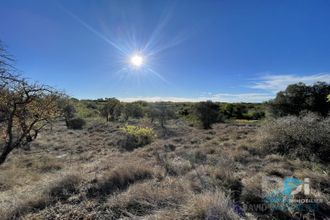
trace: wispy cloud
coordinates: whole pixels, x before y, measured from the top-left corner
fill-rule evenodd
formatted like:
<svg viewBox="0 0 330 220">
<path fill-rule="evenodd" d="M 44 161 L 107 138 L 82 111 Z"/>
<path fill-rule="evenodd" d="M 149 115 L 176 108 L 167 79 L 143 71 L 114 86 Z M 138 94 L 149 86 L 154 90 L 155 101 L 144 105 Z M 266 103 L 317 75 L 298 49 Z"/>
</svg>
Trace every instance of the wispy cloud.
<svg viewBox="0 0 330 220">
<path fill-rule="evenodd" d="M 330 82 L 330 73 L 318 73 L 320 74 L 307 75 L 303 76 L 291 75 L 268 75 L 260 78 L 260 80 L 254 83 L 251 87 L 251 88 L 256 89 L 260 89 L 275 93 L 279 91 L 283 90 L 290 84 L 299 83 L 297 82 L 302 82 L 306 84 L 312 84 L 318 81 Z"/>
<path fill-rule="evenodd" d="M 152 97 L 133 97 L 119 98 L 119 100 L 124 102 L 128 102 L 141 101 L 139 100 L 150 102 L 168 101 L 177 102 L 197 102 L 201 100 L 192 98 L 176 97 L 166 97 L 154 96 Z"/>
<path fill-rule="evenodd" d="M 207 92 L 203 92 L 201 96 L 195 98 L 181 97 L 163 97 L 159 96 L 145 97 L 137 97 L 121 98 L 120 101 L 130 102 L 140 100 L 151 102 L 165 101 L 180 102 L 196 102 L 210 100 L 220 102 L 228 102 L 232 103 L 241 102 L 252 102 L 256 103 L 266 101 L 274 98 L 277 92 L 283 90 L 290 84 L 301 82 L 309 85 L 319 81 L 324 81 L 330 83 L 330 73 L 321 73 L 310 75 L 300 76 L 292 74 L 283 75 L 270 75 L 264 76 L 255 81 L 249 88 L 256 90 L 264 90 L 264 92 L 254 92 L 254 91 L 246 93 L 220 93 L 214 94 Z"/>
<path fill-rule="evenodd" d="M 194 98 L 180 97 L 160 97 L 156 96 L 152 97 L 136 97 L 122 98 L 118 98 L 122 101 L 127 102 L 131 102 L 135 101 L 142 100 L 150 102 L 166 101 L 179 102 L 196 102 L 210 100 L 220 102 L 232 102 L 230 103 L 237 102 L 262 102 L 270 99 L 273 98 L 273 95 L 266 93 L 243 93 L 237 94 L 223 93 L 220 93 L 216 94 Z"/>
<path fill-rule="evenodd" d="M 262 102 L 271 99 L 275 97 L 271 94 L 267 93 L 241 93 L 237 94 L 225 93 L 219 93 L 210 97 L 210 100 L 226 102 Z"/>
</svg>

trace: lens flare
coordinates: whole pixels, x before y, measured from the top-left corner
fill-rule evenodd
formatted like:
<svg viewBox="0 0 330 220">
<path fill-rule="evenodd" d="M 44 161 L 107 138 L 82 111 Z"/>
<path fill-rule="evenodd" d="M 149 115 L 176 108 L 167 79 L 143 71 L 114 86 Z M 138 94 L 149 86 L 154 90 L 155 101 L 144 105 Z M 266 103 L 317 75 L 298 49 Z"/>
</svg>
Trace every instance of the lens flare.
<svg viewBox="0 0 330 220">
<path fill-rule="evenodd" d="M 162 52 L 179 44 L 187 38 L 190 34 L 182 34 L 174 36 L 172 40 L 168 41 L 163 41 L 163 32 L 171 17 L 173 7 L 165 8 L 160 17 L 158 22 L 154 29 L 146 39 L 138 38 L 138 34 L 135 29 L 130 28 L 117 32 L 108 28 L 112 26 L 106 24 L 105 20 L 101 20 L 102 31 L 84 21 L 77 15 L 59 3 L 58 6 L 67 14 L 87 30 L 116 49 L 117 56 L 113 62 L 109 65 L 117 70 L 113 73 L 120 78 L 139 77 L 145 77 L 143 78 L 154 76 L 166 83 L 169 83 L 160 73 L 153 68 L 155 61 L 159 60 L 159 54 Z"/>
<path fill-rule="evenodd" d="M 134 66 L 137 67 L 141 67 L 143 65 L 144 61 L 144 60 L 143 56 L 137 54 L 133 55 L 130 59 L 130 63 Z"/>
</svg>

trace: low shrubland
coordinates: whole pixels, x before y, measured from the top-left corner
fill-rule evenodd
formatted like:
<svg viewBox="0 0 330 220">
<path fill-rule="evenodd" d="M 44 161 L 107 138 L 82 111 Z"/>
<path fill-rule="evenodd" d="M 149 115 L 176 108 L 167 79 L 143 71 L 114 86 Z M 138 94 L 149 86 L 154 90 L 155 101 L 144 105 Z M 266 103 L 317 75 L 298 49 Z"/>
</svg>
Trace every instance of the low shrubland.
<svg viewBox="0 0 330 220">
<path fill-rule="evenodd" d="M 154 137 L 151 143 L 143 147 L 137 148 L 133 151 L 121 151 L 116 143 L 128 134 L 138 136 L 147 134 L 154 136 L 153 129 L 146 129 L 149 124 L 144 121 L 138 122 L 130 121 L 134 126 L 111 122 L 90 122 L 90 128 L 68 132 L 64 123 L 56 125 L 50 133 L 41 133 L 38 148 L 31 146 L 30 151 L 22 151 L 11 158 L 0 173 L 1 190 L 0 195 L 0 213 L 7 218 L 36 219 L 78 219 L 87 216 L 91 219 L 233 219 L 254 217 L 263 219 L 272 215 L 264 202 L 264 193 L 261 183 L 263 177 L 270 176 L 280 180 L 289 174 L 301 179 L 310 177 L 313 188 L 321 193 L 322 198 L 326 201 L 329 188 L 327 166 L 317 162 L 289 159 L 287 155 L 281 155 L 276 151 L 260 151 L 266 148 L 265 142 L 258 151 L 256 140 L 258 124 L 227 123 L 212 124 L 213 130 L 207 130 L 191 127 L 185 124 L 176 125 L 174 121 L 169 121 L 167 127 L 181 131 L 178 136 Z M 302 116 L 296 120 L 315 121 L 323 123 L 325 119 L 316 116 Z M 79 179 L 65 178 L 64 173 L 71 173 L 80 170 Z M 15 172 L 15 178 L 6 179 L 11 172 Z M 266 206 L 263 210 L 253 209 L 254 206 Z M 321 210 L 326 210 L 327 206 L 321 203 Z M 39 149 L 47 148 L 47 155 Z M 325 216 L 319 210 L 318 216 Z M 13 193 L 17 194 L 17 199 L 13 198 Z M 262 126 L 270 126 L 273 122 Z"/>
<path fill-rule="evenodd" d="M 260 138 L 259 143 L 264 153 L 276 153 L 287 156 L 291 158 L 298 158 L 302 160 L 319 160 L 329 162 L 330 146 L 330 117 L 326 118 L 321 117 L 315 114 L 311 113 L 299 116 L 288 116 L 272 120 L 260 128 L 259 135 Z"/>
</svg>

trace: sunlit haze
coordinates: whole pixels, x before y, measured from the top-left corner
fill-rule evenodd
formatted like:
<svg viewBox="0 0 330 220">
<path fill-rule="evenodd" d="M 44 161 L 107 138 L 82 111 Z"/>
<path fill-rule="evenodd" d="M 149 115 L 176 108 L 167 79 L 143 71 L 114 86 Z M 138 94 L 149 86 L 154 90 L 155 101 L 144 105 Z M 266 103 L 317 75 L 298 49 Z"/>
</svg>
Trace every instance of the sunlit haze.
<svg viewBox="0 0 330 220">
<path fill-rule="evenodd" d="M 136 54 L 132 56 L 130 60 L 131 64 L 134 66 L 139 67 L 143 65 L 144 61 L 143 57 L 140 55 Z"/>
</svg>

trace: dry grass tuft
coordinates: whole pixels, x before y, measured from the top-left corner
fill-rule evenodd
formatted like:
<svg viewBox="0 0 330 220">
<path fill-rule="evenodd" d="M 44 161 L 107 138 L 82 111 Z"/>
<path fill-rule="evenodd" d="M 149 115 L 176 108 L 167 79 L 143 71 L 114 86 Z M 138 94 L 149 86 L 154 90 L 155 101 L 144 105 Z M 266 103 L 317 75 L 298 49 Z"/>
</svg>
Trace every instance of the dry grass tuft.
<svg viewBox="0 0 330 220">
<path fill-rule="evenodd" d="M 190 161 L 187 160 L 181 157 L 176 157 L 170 160 L 166 154 L 164 155 L 159 155 L 157 158 L 158 162 L 165 170 L 165 175 L 178 176 L 183 175 L 188 172 L 192 169 L 192 165 L 191 165 Z"/>
<path fill-rule="evenodd" d="M 130 185 L 139 181 L 152 178 L 154 174 L 153 170 L 150 168 L 142 165 L 134 164 L 129 164 L 127 165 L 122 165 L 107 173 L 100 179 L 96 181 L 91 188 L 88 189 L 87 195 L 88 197 L 103 196 L 111 193 L 115 191 L 126 189 Z"/>
<path fill-rule="evenodd" d="M 214 169 L 212 175 L 213 179 L 215 179 L 216 185 L 220 187 L 224 191 L 229 194 L 230 194 L 233 200 L 237 201 L 241 198 L 240 197 L 242 190 L 242 184 L 239 178 L 234 174 L 234 170 L 233 168 L 228 166 L 229 167 L 223 166 L 224 167 L 219 166 Z"/>
<path fill-rule="evenodd" d="M 12 188 L 24 186 L 29 185 L 33 185 L 33 183 L 39 180 L 42 176 L 42 174 L 57 171 L 62 169 L 62 164 L 56 159 L 52 157 L 48 156 L 39 156 L 33 157 L 24 155 L 13 155 L 8 162 L 3 165 L 0 174 L 0 192 L 12 189 Z"/>
<path fill-rule="evenodd" d="M 75 193 L 77 192 L 78 186 L 81 180 L 78 176 L 74 175 L 69 175 L 62 177 L 54 182 L 52 182 L 47 186 L 39 193 L 37 191 L 35 195 L 30 195 L 28 199 L 23 199 L 16 204 L 13 208 L 5 211 L 2 210 L 1 217 L 3 219 L 16 219 L 21 217 L 30 212 L 35 212 L 41 210 L 50 205 L 54 204 L 59 201 L 65 200 Z"/>
<path fill-rule="evenodd" d="M 176 207 L 184 202 L 187 198 L 190 192 L 187 186 L 186 182 L 180 179 L 172 178 L 167 178 L 160 182 L 153 180 L 142 183 L 140 183 L 130 186 L 128 190 L 124 192 L 114 196 L 109 199 L 108 206 L 113 212 L 113 217 L 117 219 L 117 218 L 138 216 L 143 216 L 152 213 L 152 211 L 171 207 L 172 208 Z"/>
<path fill-rule="evenodd" d="M 28 170 L 18 168 L 15 166 L 12 167 L 3 169 L 0 173 L 0 192 L 6 191 L 19 186 L 23 186 L 26 184 L 31 184 L 36 181 L 40 179 L 40 175 L 38 173 L 32 172 Z"/>
<path fill-rule="evenodd" d="M 239 216 L 234 212 L 231 202 L 228 196 L 227 196 L 221 191 L 214 192 L 207 192 L 200 194 L 194 195 L 190 198 L 189 203 L 183 206 L 182 211 L 182 219 L 201 219 L 224 220 L 238 220 Z"/>
<path fill-rule="evenodd" d="M 214 168 L 210 166 L 202 166 L 202 165 L 186 174 L 185 177 L 190 182 L 190 186 L 194 192 L 199 193 L 203 192 L 204 191 L 210 190 L 215 188 L 215 184 L 214 179 L 212 179 L 211 173 L 213 172 Z"/>
<path fill-rule="evenodd" d="M 38 157 L 34 157 L 22 158 L 22 160 L 20 161 L 16 161 L 17 166 L 24 168 L 28 168 L 36 170 L 36 171 L 44 173 L 49 172 L 56 171 L 62 169 L 62 165 L 61 161 L 53 157 L 49 156 L 40 156 Z"/>
<path fill-rule="evenodd" d="M 44 192 L 44 194 L 49 196 L 52 201 L 64 200 L 68 198 L 73 194 L 77 193 L 78 191 L 78 186 L 81 181 L 81 180 L 78 176 L 74 175 L 67 175 L 55 182 L 51 183 L 48 187 Z"/>
<path fill-rule="evenodd" d="M 268 164 L 264 167 L 263 171 L 267 173 L 268 175 L 272 176 L 276 176 L 284 178 L 284 177 L 288 176 L 292 176 L 293 173 L 290 166 L 285 162 L 278 162 L 274 163 L 266 163 Z"/>
<path fill-rule="evenodd" d="M 261 184 L 262 180 L 262 177 L 258 175 L 252 177 L 247 179 L 243 179 L 243 184 L 244 188 L 243 188 L 241 197 L 241 201 L 248 205 L 255 204 L 261 204 L 263 203 L 262 194 L 262 188 Z"/>
</svg>

